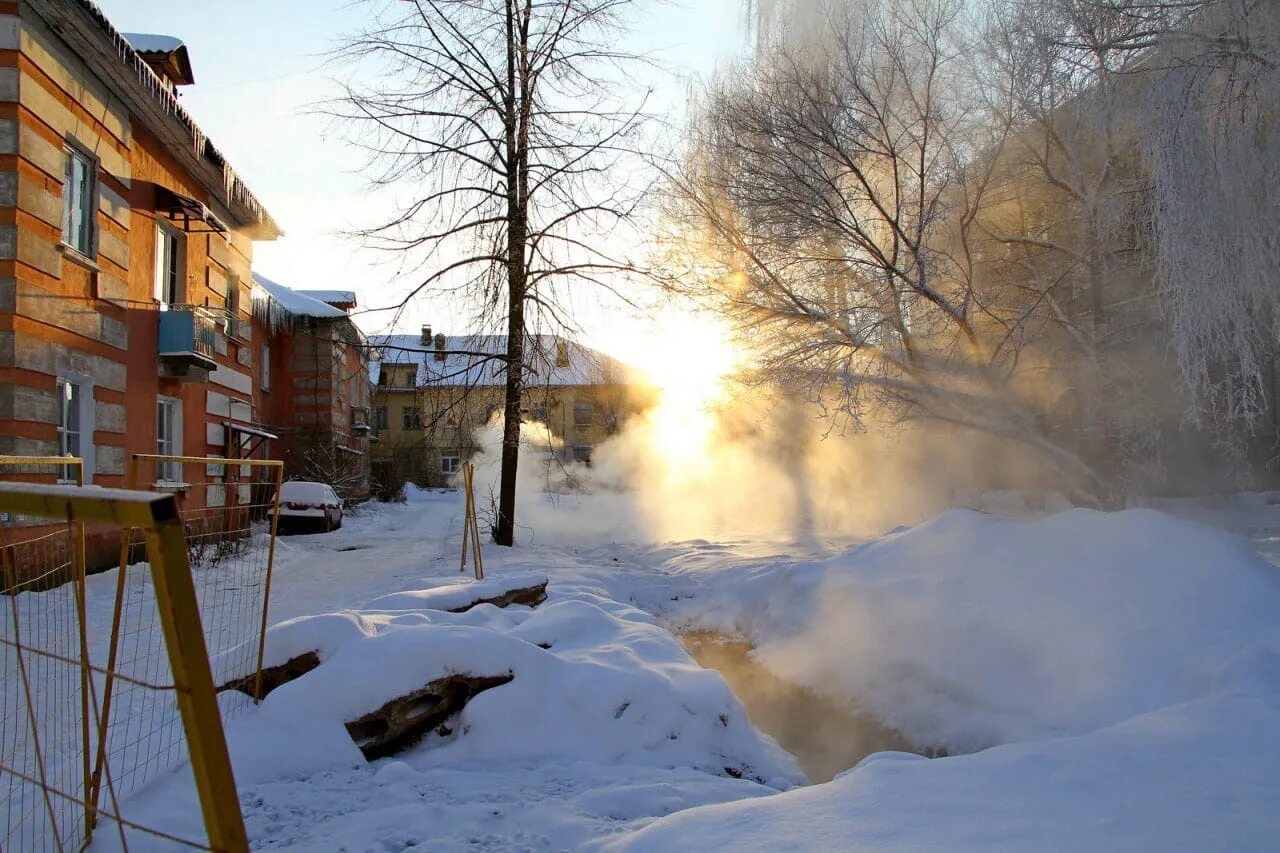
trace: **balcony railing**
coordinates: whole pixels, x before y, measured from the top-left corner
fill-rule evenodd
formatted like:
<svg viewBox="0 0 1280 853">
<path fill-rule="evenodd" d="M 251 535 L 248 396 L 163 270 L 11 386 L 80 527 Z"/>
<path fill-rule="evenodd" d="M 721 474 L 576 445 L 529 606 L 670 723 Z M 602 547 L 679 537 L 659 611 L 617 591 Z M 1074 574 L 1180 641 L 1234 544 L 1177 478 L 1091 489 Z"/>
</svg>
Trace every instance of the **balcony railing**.
<svg viewBox="0 0 1280 853">
<path fill-rule="evenodd" d="M 185 375 L 193 368 L 206 372 L 216 368 L 215 356 L 217 345 L 217 336 L 221 331 L 225 312 L 205 308 L 200 306 L 174 305 L 159 313 L 159 337 L 158 356 L 161 361 L 173 367 L 175 375 Z"/>
</svg>

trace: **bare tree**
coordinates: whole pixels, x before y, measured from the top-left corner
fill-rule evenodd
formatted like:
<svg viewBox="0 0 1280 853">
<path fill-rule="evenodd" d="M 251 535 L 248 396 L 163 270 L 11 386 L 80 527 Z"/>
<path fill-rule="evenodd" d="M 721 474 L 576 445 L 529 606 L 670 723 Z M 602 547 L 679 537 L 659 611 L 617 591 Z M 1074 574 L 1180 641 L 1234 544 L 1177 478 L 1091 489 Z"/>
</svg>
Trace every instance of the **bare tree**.
<svg viewBox="0 0 1280 853">
<path fill-rule="evenodd" d="M 406 265 L 424 274 L 408 296 L 454 294 L 479 307 L 483 326 L 502 328 L 507 337 L 504 439 L 495 542 L 513 544 L 521 401 L 527 365 L 526 333 L 537 324 L 567 328 L 565 288 L 575 283 L 612 288 L 636 267 L 611 249 L 624 242 L 603 237 L 628 223 L 642 194 L 641 176 L 631 160 L 643 124 L 642 105 L 620 97 L 628 66 L 637 59 L 620 49 L 622 15 L 633 0 L 383 0 L 373 3 L 375 24 L 349 41 L 339 55 L 355 65 L 353 82 L 330 112 L 352 123 L 369 156 L 374 185 L 407 189 L 407 200 L 387 219 L 361 233 L 373 245 L 403 255 Z"/>
<path fill-rule="evenodd" d="M 720 304 L 746 328 L 762 354 L 762 373 L 856 420 L 871 408 L 894 421 L 934 419 L 1006 437 L 1030 447 L 1078 491 L 1090 491 L 1097 477 L 1079 457 L 1047 434 L 1039 414 L 1036 383 L 1022 381 L 1028 369 L 1021 344 L 1042 322 L 1044 303 L 988 286 L 988 271 L 974 250 L 975 218 L 991 189 L 1009 126 L 992 121 L 970 80 L 960 0 L 914 0 L 906 3 L 820 3 L 798 45 L 774 29 L 775 41 L 758 52 L 750 66 L 722 79 L 704 101 L 687 166 L 674 178 L 682 224 L 702 234 L 720 274 L 709 276 Z"/>
<path fill-rule="evenodd" d="M 1276 128 L 1280 5 L 1259 0 L 1020 0 L 968 6 L 961 0 L 756 0 L 757 48 L 751 60 L 718 79 L 700 105 L 686 164 L 674 175 L 676 224 L 701 239 L 707 259 L 679 284 L 702 280 L 758 347 L 762 376 L 806 393 L 830 412 L 858 419 L 870 410 L 893 424 L 929 418 L 1006 437 L 1031 448 L 1080 495 L 1105 498 L 1159 481 L 1165 430 L 1205 413 L 1214 419 L 1208 437 L 1220 446 L 1274 405 L 1280 257 Z"/>
<path fill-rule="evenodd" d="M 989 236 L 1003 244 L 1054 307 L 1075 320 L 1074 351 L 1064 361 L 1078 366 L 1064 386 L 1075 392 L 1094 460 L 1119 473 L 1162 471 L 1161 422 L 1186 420 L 1210 427 L 1214 443 L 1231 457 L 1275 400 L 1274 375 L 1280 306 L 1273 271 L 1280 263 L 1280 244 L 1270 237 L 1280 219 L 1280 174 L 1272 119 L 1280 105 L 1280 42 L 1276 4 L 1237 0 L 1142 2 L 1138 0 L 1029 0 L 995 4 L 986 27 L 985 54 L 999 90 L 1009 93 L 1010 123 L 1019 128 L 1005 154 L 1026 210 L 1040 209 L 1018 222 L 986 220 Z M 1172 355 L 1176 373 L 1165 370 L 1166 355 Z"/>
</svg>

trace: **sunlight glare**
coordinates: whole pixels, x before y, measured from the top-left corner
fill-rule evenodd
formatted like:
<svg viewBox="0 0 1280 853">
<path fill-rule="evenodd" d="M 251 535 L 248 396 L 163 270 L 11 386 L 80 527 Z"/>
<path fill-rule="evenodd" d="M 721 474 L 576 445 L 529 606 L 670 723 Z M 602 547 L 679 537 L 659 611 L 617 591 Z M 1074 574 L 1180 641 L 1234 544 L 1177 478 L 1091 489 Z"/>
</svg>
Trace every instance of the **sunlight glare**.
<svg viewBox="0 0 1280 853">
<path fill-rule="evenodd" d="M 678 312 L 673 310 L 664 313 L 657 323 L 647 351 L 633 361 L 646 375 L 658 393 L 657 405 L 649 414 L 654 451 L 664 457 L 668 475 L 677 479 L 692 474 L 691 468 L 704 458 L 715 429 L 714 407 L 725 400 L 726 380 L 741 366 L 741 352 L 733 343 L 730 329 L 722 320 L 703 312 Z"/>
</svg>

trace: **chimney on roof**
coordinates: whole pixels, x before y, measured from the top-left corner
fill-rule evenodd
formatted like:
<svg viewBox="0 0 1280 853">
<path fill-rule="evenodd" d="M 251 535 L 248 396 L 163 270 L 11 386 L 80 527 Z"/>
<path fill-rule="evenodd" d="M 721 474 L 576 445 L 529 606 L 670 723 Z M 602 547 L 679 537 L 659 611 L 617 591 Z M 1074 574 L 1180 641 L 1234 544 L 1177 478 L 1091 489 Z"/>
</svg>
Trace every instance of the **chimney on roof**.
<svg viewBox="0 0 1280 853">
<path fill-rule="evenodd" d="M 557 339 L 556 344 L 556 368 L 568 368 L 570 364 L 568 341 Z"/>
<path fill-rule="evenodd" d="M 443 333 L 437 333 L 434 338 L 435 360 L 439 362 L 445 361 L 446 357 L 445 349 L 446 339 Z"/>
<path fill-rule="evenodd" d="M 421 328 L 420 344 L 425 347 L 427 346 L 431 346 L 433 341 L 432 328 L 430 325 L 423 324 Z"/>
</svg>

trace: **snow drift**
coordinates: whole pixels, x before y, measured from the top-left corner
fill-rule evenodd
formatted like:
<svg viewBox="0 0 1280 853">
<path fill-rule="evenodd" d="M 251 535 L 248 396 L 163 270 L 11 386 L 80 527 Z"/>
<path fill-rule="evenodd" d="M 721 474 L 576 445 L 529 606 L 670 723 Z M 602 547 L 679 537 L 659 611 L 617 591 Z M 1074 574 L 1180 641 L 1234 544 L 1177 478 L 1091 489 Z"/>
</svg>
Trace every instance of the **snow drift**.
<svg viewBox="0 0 1280 853">
<path fill-rule="evenodd" d="M 238 779 L 254 782 L 361 761 L 343 725 L 433 681 L 451 675 L 512 676 L 511 682 L 474 696 L 445 735 L 435 734 L 402 758 L 420 767 L 479 761 L 533 761 L 549 759 L 658 767 L 689 767 L 713 774 L 747 778 L 783 789 L 805 781 L 791 757 L 753 729 L 740 703 L 717 673 L 698 667 L 674 638 L 645 614 L 615 602 L 594 602 L 582 593 L 533 608 L 482 604 L 460 614 L 436 609 L 528 580 L 527 576 L 451 586 L 435 594 L 410 592 L 375 599 L 368 609 L 294 619 L 271 630 L 269 665 L 313 649 L 319 653 L 320 666 L 271 692 L 254 715 L 228 729 Z"/>
<path fill-rule="evenodd" d="M 1236 536 L 1143 509 L 1111 514 L 1076 509 L 1029 523 L 1003 521 L 970 511 L 956 511 L 828 558 L 780 567 L 767 563 L 718 577 L 713 592 L 694 602 L 686 618 L 742 633 L 757 643 L 757 658 L 781 676 L 851 700 L 914 743 L 960 752 L 1011 742 L 1082 733 L 1208 693 L 1233 659 L 1260 649 L 1280 650 L 1280 592 L 1275 569 Z"/>
</svg>

